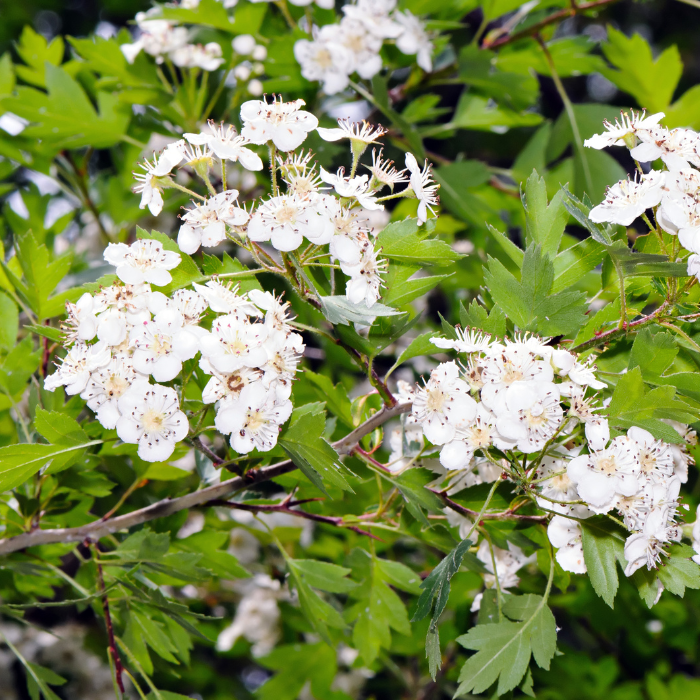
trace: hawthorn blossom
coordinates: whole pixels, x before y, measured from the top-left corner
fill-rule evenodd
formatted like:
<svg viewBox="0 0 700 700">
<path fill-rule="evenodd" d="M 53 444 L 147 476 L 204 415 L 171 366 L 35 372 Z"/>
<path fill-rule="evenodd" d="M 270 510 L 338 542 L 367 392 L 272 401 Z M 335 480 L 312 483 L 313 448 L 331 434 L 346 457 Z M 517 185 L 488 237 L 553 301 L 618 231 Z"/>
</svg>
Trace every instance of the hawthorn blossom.
<svg viewBox="0 0 700 700">
<path fill-rule="evenodd" d="M 232 189 L 220 193 L 211 197 L 201 204 L 195 204 L 193 208 L 186 211 L 182 218 L 185 223 L 180 229 L 177 240 L 178 246 L 183 253 L 192 254 L 199 250 L 200 245 L 206 247 L 214 247 L 226 240 L 226 226 L 244 226 L 249 219 L 248 213 L 237 205 L 238 190 Z"/>
<path fill-rule="evenodd" d="M 216 415 L 215 424 L 219 431 L 230 436 L 231 447 L 240 454 L 246 454 L 257 448 L 261 452 L 269 451 L 275 446 L 281 425 L 288 419 L 292 411 L 291 401 L 279 401 L 274 392 L 268 392 L 259 381 L 247 385 L 242 389 L 237 400 L 226 402 Z"/>
<path fill-rule="evenodd" d="M 574 505 L 565 503 L 580 500 L 576 486 L 567 473 L 567 467 L 568 459 L 575 456 L 575 451 L 572 453 L 563 449 L 559 455 L 544 455 L 537 470 L 537 479 L 540 484 L 539 494 L 536 498 L 538 504 L 542 507 L 562 514 L 572 512 Z"/>
<path fill-rule="evenodd" d="M 135 369 L 146 375 L 151 374 L 157 382 L 166 382 L 175 378 L 181 372 L 183 360 L 193 359 L 197 352 L 199 343 L 197 336 L 184 326 L 184 320 L 181 314 L 174 309 L 165 309 L 156 316 L 155 320 L 146 322 L 130 331 L 130 345 L 134 348 L 133 361 Z"/>
<path fill-rule="evenodd" d="M 318 245 L 323 245 L 330 242 L 333 232 L 332 223 L 322 208 L 311 202 L 294 195 L 278 195 L 260 204 L 251 219 L 246 232 L 251 241 L 270 241 L 275 249 L 286 252 L 296 250 L 302 243 L 304 238 Z"/>
<path fill-rule="evenodd" d="M 468 468 L 471 464 L 476 450 L 483 450 L 494 444 L 499 447 L 507 449 L 513 447 L 514 444 L 502 439 L 496 428 L 496 417 L 484 407 L 483 403 L 477 403 L 475 419 L 459 429 L 456 434 L 456 439 L 444 445 L 440 453 L 440 462 L 447 470 L 459 470 Z"/>
<path fill-rule="evenodd" d="M 648 175 L 644 175 L 638 180 L 622 180 L 608 189 L 605 200 L 590 211 L 589 218 L 596 223 L 608 222 L 628 226 L 648 209 L 660 204 L 662 193 L 662 181 L 661 174 L 656 171 L 651 171 Z"/>
<path fill-rule="evenodd" d="M 655 439 L 648 431 L 638 427 L 632 427 L 626 432 L 629 438 L 634 444 L 637 450 L 641 476 L 655 483 L 666 482 L 674 476 L 675 468 L 673 454 L 668 444 L 660 440 Z"/>
<path fill-rule="evenodd" d="M 344 178 L 344 168 L 340 168 L 335 175 L 326 171 L 321 167 L 320 172 L 321 179 L 328 184 L 332 185 L 338 195 L 342 197 L 353 198 L 364 208 L 370 210 L 375 210 L 384 209 L 383 205 L 377 202 L 374 192 L 370 189 L 370 183 L 367 175 L 360 175 L 350 178 Z"/>
<path fill-rule="evenodd" d="M 182 257 L 177 253 L 165 250 L 161 241 L 146 239 L 141 239 L 129 246 L 122 243 L 109 243 L 104 253 L 104 259 L 116 267 L 116 274 L 123 282 L 133 285 L 148 283 L 163 287 L 173 281 L 169 271 L 178 266 Z"/>
<path fill-rule="evenodd" d="M 421 424 L 425 435 L 433 444 L 440 445 L 447 443 L 454 439 L 457 429 L 467 425 L 476 418 L 477 404 L 470 395 L 469 387 L 459 376 L 459 369 L 455 362 L 445 363 L 432 371 L 429 379 L 424 386 L 417 389 L 413 403 L 412 412 L 417 421 Z"/>
<path fill-rule="evenodd" d="M 577 521 L 558 515 L 552 518 L 547 529 L 547 534 L 552 546 L 557 549 L 555 556 L 557 562 L 564 571 L 582 574 L 587 572 L 583 551 L 581 526 Z"/>
<path fill-rule="evenodd" d="M 226 126 L 222 123 L 217 126 L 213 120 L 208 120 L 210 133 L 202 132 L 198 134 L 190 133 L 185 133 L 183 137 L 193 145 L 207 146 L 219 159 L 237 161 L 247 170 L 258 171 L 263 169 L 263 163 L 259 156 L 253 151 L 245 146 L 250 142 L 245 136 L 238 135 L 234 127 L 230 125 Z"/>
<path fill-rule="evenodd" d="M 248 294 L 239 294 L 239 285 L 232 282 L 225 283 L 217 279 L 212 279 L 204 285 L 193 283 L 193 287 L 206 301 L 212 311 L 241 317 L 254 316 L 262 316 L 261 312 L 250 299 Z"/>
<path fill-rule="evenodd" d="M 382 159 L 383 150 L 380 150 L 378 156 L 375 149 L 372 150 L 372 166 L 366 166 L 372 174 L 373 180 L 377 183 L 383 186 L 387 186 L 393 191 L 396 184 L 408 181 L 406 175 L 406 170 L 398 171 L 394 166 L 394 161 Z"/>
<path fill-rule="evenodd" d="M 333 95 L 345 89 L 349 83 L 349 76 L 353 71 L 353 57 L 347 48 L 333 39 L 328 29 L 333 25 L 325 25 L 311 41 L 302 38 L 294 43 L 294 55 L 301 68 L 302 77 L 310 81 L 318 81 L 322 83 L 324 92 L 329 95 Z"/>
<path fill-rule="evenodd" d="M 116 425 L 117 434 L 124 443 L 138 444 L 138 456 L 146 462 L 158 462 L 166 460 L 172 455 L 176 444 L 187 436 L 189 426 L 186 416 L 180 409 L 178 397 L 174 389 L 157 384 L 153 385 L 140 383 L 122 395 L 118 402 L 121 415 Z"/>
<path fill-rule="evenodd" d="M 201 369 L 212 377 L 202 391 L 202 401 L 206 404 L 211 404 L 221 401 L 237 400 L 243 388 L 252 382 L 262 380 L 262 373 L 258 368 L 242 367 L 232 373 L 221 373 L 216 370 L 206 357 L 201 357 L 199 364 Z"/>
<path fill-rule="evenodd" d="M 359 260 L 356 264 L 341 263 L 341 270 L 350 277 L 346 285 L 346 295 L 349 301 L 358 304 L 365 303 L 369 309 L 377 302 L 380 296 L 380 287 L 384 285 L 380 275 L 384 273 L 386 268 L 386 262 L 378 259 L 377 252 L 369 246 L 363 249 Z"/>
<path fill-rule="evenodd" d="M 94 411 L 99 422 L 107 429 L 114 429 L 121 415 L 118 406 L 119 400 L 138 382 L 148 384 L 147 378 L 137 373 L 130 358 L 124 357 L 117 357 L 111 360 L 109 364 L 92 372 L 81 397 L 86 400 L 88 407 Z"/>
<path fill-rule="evenodd" d="M 169 57 L 175 65 L 181 68 L 199 68 L 206 71 L 213 71 L 218 69 L 224 62 L 221 45 L 216 42 L 209 42 L 205 45 L 199 44 L 188 44 L 179 47 L 173 50 L 169 53 Z"/>
<path fill-rule="evenodd" d="M 64 386 L 66 394 L 71 395 L 79 394 L 84 391 L 92 372 L 105 366 L 110 362 L 111 354 L 109 347 L 102 341 L 90 346 L 79 340 L 69 350 L 56 372 L 45 377 L 44 388 L 48 391 L 52 392 L 60 386 Z"/>
<path fill-rule="evenodd" d="M 689 168 L 690 163 L 700 167 L 700 159 L 698 155 L 698 148 L 700 141 L 697 133 L 690 129 L 677 128 L 670 130 L 661 127 L 657 127 L 648 131 L 639 132 L 638 136 L 641 143 L 630 150 L 630 155 L 635 159 L 642 162 L 650 162 L 659 158 L 663 161 L 670 171 L 678 171 Z"/>
<path fill-rule="evenodd" d="M 434 47 L 427 32 L 423 23 L 408 10 L 394 13 L 394 20 L 404 29 L 397 39 L 396 45 L 402 53 L 409 55 L 417 55 L 417 65 L 427 72 L 432 72 L 432 54 Z"/>
<path fill-rule="evenodd" d="M 142 173 L 133 173 L 134 177 L 137 182 L 133 189 L 134 193 L 142 195 L 139 206 L 142 210 L 147 207 L 155 217 L 161 213 L 164 204 L 162 192 L 169 182 L 169 175 L 172 169 L 183 160 L 185 146 L 184 141 L 180 140 L 166 147 L 160 155 L 153 154 L 153 162 L 146 160 L 138 165 L 146 172 Z"/>
<path fill-rule="evenodd" d="M 356 19 L 346 15 L 339 23 L 322 28 L 322 32 L 326 31 L 325 40 L 343 47 L 350 53 L 351 62 L 348 74 L 355 72 L 363 79 L 369 80 L 381 70 L 382 64 L 380 53 L 383 43 L 382 38 L 377 36 L 368 30 L 365 24 Z"/>
<path fill-rule="evenodd" d="M 255 100 L 245 102 L 241 107 L 240 114 L 244 124 L 241 134 L 254 144 L 262 145 L 270 141 L 281 151 L 289 151 L 298 148 L 305 139 L 308 133 L 314 130 L 318 125 L 318 120 L 314 115 L 300 109 L 305 103 L 302 99 L 286 103 L 280 98 L 275 98 L 272 103 Z"/>
<path fill-rule="evenodd" d="M 121 44 L 120 49 L 129 63 L 133 63 L 137 55 L 142 51 L 155 57 L 157 63 L 162 63 L 165 56 L 187 44 L 189 34 L 186 28 L 176 26 L 172 21 L 161 19 L 150 19 L 148 13 L 141 12 L 136 14 L 135 21 L 141 33 L 136 42 Z"/>
<path fill-rule="evenodd" d="M 603 121 L 606 131 L 602 134 L 597 134 L 584 141 L 584 146 L 598 150 L 615 145 L 628 145 L 628 137 L 651 131 L 665 115 L 662 111 L 647 117 L 645 111 L 637 112 L 631 109 L 629 113 L 621 112 L 620 121 L 616 119 L 614 124 L 607 120 Z M 636 137 L 631 143 L 636 143 Z"/>
<path fill-rule="evenodd" d="M 634 443 L 627 437 L 621 436 L 613 439 L 607 448 L 574 458 L 567 466 L 568 475 L 575 484 L 582 499 L 588 503 L 592 511 L 599 513 L 605 513 L 612 509 L 616 495 L 625 496 L 633 496 L 640 488 L 639 478 L 640 470 L 638 452 Z"/>
<path fill-rule="evenodd" d="M 467 354 L 486 351 L 492 344 L 491 336 L 476 330 L 464 329 L 455 327 L 456 339 L 440 338 L 430 338 L 431 342 L 439 348 L 444 349 L 453 349 L 459 352 Z"/>
<path fill-rule="evenodd" d="M 222 373 L 232 373 L 243 367 L 257 368 L 264 364 L 268 357 L 264 345 L 268 335 L 267 328 L 261 323 L 252 324 L 248 322 L 247 318 L 240 318 L 235 315 L 231 314 L 219 317 L 213 322 L 211 331 L 200 339 L 200 348 L 202 353 L 216 370 Z"/>
<path fill-rule="evenodd" d="M 345 138 L 350 139 L 353 143 L 357 142 L 365 147 L 370 144 L 376 143 L 378 139 L 388 132 L 381 125 L 373 126 L 366 121 L 358 122 L 354 122 L 349 119 L 338 119 L 338 128 L 328 128 L 318 127 L 317 131 L 324 141 L 334 142 Z"/>
<path fill-rule="evenodd" d="M 396 8 L 396 0 L 358 0 L 357 4 L 345 4 L 342 9 L 347 18 L 360 22 L 368 32 L 381 39 L 395 39 L 404 31 L 403 27 L 391 18 L 390 13 Z"/>
<path fill-rule="evenodd" d="M 437 191 L 440 185 L 434 184 L 432 177 L 431 167 L 426 159 L 422 172 L 412 153 L 407 153 L 405 161 L 408 170 L 410 174 L 410 186 L 419 202 L 417 214 L 418 224 L 421 225 L 427 221 L 427 212 L 429 211 L 435 216 L 437 215 L 432 207 L 437 206 L 439 202 Z"/>
<path fill-rule="evenodd" d="M 95 312 L 95 305 L 93 295 L 86 293 L 80 297 L 76 303 L 66 302 L 66 308 L 67 318 L 62 326 L 67 342 L 71 344 L 77 341 L 87 341 L 91 340 L 96 336 L 98 321 Z"/>
</svg>

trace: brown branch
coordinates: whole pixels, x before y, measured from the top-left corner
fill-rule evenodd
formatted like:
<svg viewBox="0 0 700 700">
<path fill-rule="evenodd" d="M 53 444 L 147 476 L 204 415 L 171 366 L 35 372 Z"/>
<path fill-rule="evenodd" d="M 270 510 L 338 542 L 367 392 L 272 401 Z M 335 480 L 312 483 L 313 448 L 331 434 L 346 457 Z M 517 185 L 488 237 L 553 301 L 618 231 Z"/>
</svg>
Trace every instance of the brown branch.
<svg viewBox="0 0 700 700">
<path fill-rule="evenodd" d="M 584 12 L 601 8 L 614 3 L 619 0 L 596 0 L 592 2 L 578 4 L 569 8 L 563 9 L 554 13 L 537 23 L 527 28 L 513 34 L 506 35 L 491 41 L 487 37 L 482 44 L 482 48 L 489 49 L 494 49 L 520 39 L 532 36 L 538 33 L 544 28 Z"/>
<path fill-rule="evenodd" d="M 596 333 L 595 337 L 576 346 L 569 349 L 573 352 L 581 352 L 593 347 L 602 345 L 609 341 L 628 334 L 630 329 L 635 329 L 638 327 L 654 321 L 669 305 L 669 301 L 664 301 L 657 309 L 650 314 L 635 321 L 629 322 L 622 328 L 617 328 L 600 333 Z"/>
<path fill-rule="evenodd" d="M 85 544 L 94 550 L 94 558 L 97 568 L 97 576 L 99 589 L 101 594 L 106 627 L 108 638 L 108 651 L 114 663 L 115 673 L 118 686 L 122 694 L 126 693 L 122 676 L 123 668 L 116 644 L 109 605 L 107 592 L 105 586 L 102 567 L 99 561 L 99 547 L 97 543 L 91 540 L 87 540 Z"/>
<path fill-rule="evenodd" d="M 357 533 L 377 540 L 382 541 L 380 538 L 370 532 L 355 526 L 344 523 L 343 517 L 337 516 L 325 516 L 295 509 L 292 507 L 311 500 L 318 500 L 316 499 L 305 499 L 302 501 L 288 501 L 286 500 L 279 504 L 259 505 L 248 504 L 223 500 L 213 501 L 208 504 L 214 506 L 226 507 L 255 513 L 262 512 L 283 513 L 302 518 L 351 530 Z"/>
<path fill-rule="evenodd" d="M 513 508 L 499 513 L 486 513 L 481 516 L 480 520 L 515 520 L 536 523 L 543 523 L 547 521 L 547 516 L 525 515 L 516 513 L 517 508 Z M 480 516 L 479 512 L 470 509 L 463 506 L 449 498 L 446 493 L 432 489 L 428 489 L 436 495 L 451 509 L 458 513 L 474 519 Z"/>
<path fill-rule="evenodd" d="M 81 542 L 87 538 L 96 540 L 115 532 L 128 529 L 152 520 L 165 517 L 182 510 L 205 505 L 214 500 L 224 499 L 235 492 L 257 483 L 267 481 L 297 469 L 296 465 L 289 459 L 270 466 L 253 470 L 242 476 L 238 476 L 223 482 L 177 498 L 167 498 L 142 509 L 104 521 L 100 519 L 79 527 L 48 530 L 39 530 L 0 540 L 0 556 L 34 546 L 57 543 Z M 366 435 L 393 418 L 410 411 L 412 404 L 408 402 L 397 405 L 390 409 L 385 407 L 372 416 L 345 437 L 332 444 L 340 456 L 349 454 L 353 447 Z"/>
</svg>

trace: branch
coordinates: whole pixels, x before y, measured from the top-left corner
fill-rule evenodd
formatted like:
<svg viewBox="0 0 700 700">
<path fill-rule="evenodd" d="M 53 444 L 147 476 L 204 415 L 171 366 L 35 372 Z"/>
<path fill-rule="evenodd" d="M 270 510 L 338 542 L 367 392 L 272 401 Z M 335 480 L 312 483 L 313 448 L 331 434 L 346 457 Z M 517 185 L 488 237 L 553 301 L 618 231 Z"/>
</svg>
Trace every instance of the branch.
<svg viewBox="0 0 700 700">
<path fill-rule="evenodd" d="M 81 542 L 87 538 L 96 540 L 118 531 L 125 530 L 155 519 L 166 517 L 182 510 L 204 505 L 210 502 L 223 499 L 237 491 L 296 470 L 297 466 L 289 459 L 270 466 L 253 470 L 242 476 L 235 477 L 226 481 L 174 499 L 167 498 L 142 509 L 104 521 L 100 519 L 79 527 L 48 530 L 39 530 L 0 540 L 0 556 L 34 546 L 58 543 Z M 412 402 L 395 405 L 392 409 L 383 408 L 345 437 L 332 444 L 339 455 L 346 455 L 365 436 L 388 421 L 411 410 Z"/>
<path fill-rule="evenodd" d="M 547 516 L 527 515 L 517 514 L 513 508 L 499 513 L 485 513 L 480 516 L 480 513 L 471 509 L 465 507 L 450 499 L 445 492 L 441 492 L 433 489 L 428 489 L 440 498 L 448 507 L 456 512 L 473 519 L 478 518 L 481 520 L 516 520 L 535 523 L 543 523 L 547 521 Z"/>
<path fill-rule="evenodd" d="M 494 49 L 520 39 L 532 36 L 538 33 L 544 28 L 568 18 L 584 12 L 597 9 L 617 2 L 619 0 L 596 0 L 592 2 L 578 4 L 574 7 L 566 8 L 554 13 L 537 23 L 514 34 L 506 35 L 491 41 L 487 37 L 482 44 L 482 48 L 487 49 Z"/>
</svg>

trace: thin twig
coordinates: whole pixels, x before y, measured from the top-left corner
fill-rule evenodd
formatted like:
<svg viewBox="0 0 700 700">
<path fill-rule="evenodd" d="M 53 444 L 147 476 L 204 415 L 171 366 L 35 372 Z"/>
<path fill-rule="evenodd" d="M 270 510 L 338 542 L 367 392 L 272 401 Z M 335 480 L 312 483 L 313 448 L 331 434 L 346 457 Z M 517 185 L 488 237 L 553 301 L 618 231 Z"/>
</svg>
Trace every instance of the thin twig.
<svg viewBox="0 0 700 700">
<path fill-rule="evenodd" d="M 165 517 L 186 509 L 205 505 L 214 500 L 222 499 L 240 490 L 296 470 L 297 466 L 289 459 L 266 467 L 252 470 L 243 476 L 238 476 L 223 482 L 177 498 L 167 498 L 144 508 L 104 521 L 100 519 L 79 527 L 35 531 L 0 540 L 0 555 L 6 554 L 39 545 L 69 542 L 81 542 L 87 538 L 95 541 L 110 534 L 131 528 L 152 520 Z M 345 437 L 332 444 L 339 456 L 349 454 L 352 449 L 363 437 L 388 421 L 411 410 L 412 402 L 406 402 L 390 408 L 384 407 Z"/>
</svg>

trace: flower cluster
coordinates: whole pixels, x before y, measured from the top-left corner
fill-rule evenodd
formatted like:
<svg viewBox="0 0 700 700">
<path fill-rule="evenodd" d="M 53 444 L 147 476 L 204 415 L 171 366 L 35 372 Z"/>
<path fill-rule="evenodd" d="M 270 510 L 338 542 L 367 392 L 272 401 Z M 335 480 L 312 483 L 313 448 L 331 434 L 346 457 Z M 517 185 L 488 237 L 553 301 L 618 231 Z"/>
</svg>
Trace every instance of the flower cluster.
<svg viewBox="0 0 700 700">
<path fill-rule="evenodd" d="M 393 189 L 397 183 L 409 183 L 405 189 L 390 197 L 409 197 L 418 199 L 418 220 L 423 224 L 438 202 L 437 191 L 427 161 L 422 170 L 412 153 L 406 155 L 407 170 L 399 171 L 375 149 L 367 173 L 356 174 L 363 152 L 385 133 L 384 128 L 340 120 L 337 128 L 319 128 L 317 117 L 302 109 L 304 100 L 288 102 L 275 98 L 270 102 L 254 100 L 243 103 L 240 114 L 243 125 L 240 136 L 233 127 L 212 123 L 202 133 L 187 133 L 151 161 L 144 161 L 134 191 L 141 194 L 141 208 L 148 207 L 155 216 L 163 209 L 163 189 L 174 187 L 184 189 L 170 176 L 174 166 L 187 168 L 207 184 L 209 197 L 188 190 L 196 199 L 181 217 L 182 221 L 177 240 L 181 252 L 193 254 L 201 247 L 212 248 L 228 240 L 246 248 L 261 265 L 271 270 L 270 263 L 305 246 L 300 258 L 291 263 L 323 265 L 319 260 L 327 255 L 331 260 L 324 265 L 338 268 L 347 276 L 346 295 L 350 301 L 370 307 L 379 299 L 385 263 L 380 259 L 365 214 L 384 208 L 378 195 L 383 188 Z M 238 203 L 239 190 L 226 189 L 226 162 L 234 162 L 251 171 L 263 170 L 263 162 L 250 146 L 268 145 L 272 153 L 271 194 L 253 204 L 252 210 L 247 210 Z M 352 160 L 349 177 L 343 168 L 331 174 L 315 163 L 310 152 L 296 151 L 314 129 L 327 141 L 350 140 Z M 209 177 L 219 171 L 223 190 L 217 193 Z"/>
<path fill-rule="evenodd" d="M 210 42 L 204 45 L 190 43 L 190 34 L 187 28 L 178 26 L 176 22 L 160 18 L 160 8 L 156 7 L 148 11 L 136 13 L 135 20 L 138 31 L 138 38 L 132 43 L 122 44 L 120 48 L 128 61 L 132 64 L 138 54 L 142 51 L 154 57 L 157 63 L 162 63 L 167 59 L 180 68 L 199 68 L 206 71 L 213 71 L 219 68 L 224 61 L 221 46 L 215 42 Z"/>
<path fill-rule="evenodd" d="M 700 276 L 700 170 L 700 133 L 684 128 L 667 129 L 658 124 L 665 114 L 659 113 L 647 117 L 644 113 L 633 113 L 622 114 L 620 120 L 613 123 L 605 122 L 606 131 L 587 140 L 584 145 L 598 149 L 617 145 L 626 146 L 637 162 L 648 163 L 661 159 L 667 170 L 651 170 L 634 178 L 621 181 L 609 188 L 604 201 L 592 209 L 589 215 L 593 222 L 607 222 L 628 226 L 649 209 L 653 210 L 657 227 L 677 237 L 682 247 L 692 253 L 688 259 L 688 275 Z"/>
<path fill-rule="evenodd" d="M 310 81 L 319 81 L 323 83 L 323 90 L 328 94 L 338 93 L 348 86 L 351 74 L 356 73 L 363 79 L 370 79 L 382 69 L 380 52 L 383 44 L 388 40 L 393 42 L 403 54 L 416 56 L 417 64 L 427 72 L 431 72 L 433 46 L 431 37 L 420 20 L 407 10 L 403 12 L 396 10 L 396 0 L 357 0 L 357 3 L 343 5 L 344 16 L 340 22 L 312 29 L 313 40 L 301 39 L 295 43 L 294 54 L 301 67 L 303 76 Z M 303 4 L 298 0 L 293 4 Z"/>
<path fill-rule="evenodd" d="M 450 494 L 478 482 L 463 479 L 488 461 L 497 469 L 484 480 L 493 481 L 501 469 L 504 476 L 527 482 L 541 508 L 554 514 L 548 528 L 549 539 L 557 551 L 557 560 L 564 570 L 581 573 L 586 571 L 582 547 L 580 521 L 595 514 L 618 511 L 631 534 L 626 541 L 627 576 L 643 565 L 657 567 L 664 545 L 680 539 L 681 531 L 676 522 L 680 484 L 686 481 L 690 458 L 685 444 L 694 441 L 696 435 L 680 424 L 672 424 L 687 442 L 679 447 L 654 438 L 647 430 L 637 427 L 612 437 L 607 419 L 599 414 L 603 406 L 595 392 L 606 386 L 595 377 L 595 367 L 569 351 L 548 346 L 547 339 L 524 336 L 513 341 L 495 342 L 488 335 L 457 329 L 456 339 L 435 338 L 432 342 L 442 349 L 453 349 L 467 357 L 462 367 L 453 361 L 441 363 L 414 393 L 410 430 L 414 443 L 422 440 L 415 432 L 417 423 L 430 443 L 440 447 L 439 458 L 450 479 Z"/>
<path fill-rule="evenodd" d="M 211 377 L 202 394 L 204 404 L 216 404 L 216 428 L 230 437 L 231 446 L 239 453 L 270 450 L 276 443 L 280 427 L 292 413 L 291 386 L 304 346 L 301 336 L 290 329 L 286 305 L 269 293 L 255 289 L 240 295 L 235 288 L 215 278 L 203 285 L 194 284 L 195 289 L 177 289 L 170 297 L 150 287 L 168 285 L 173 280 L 170 271 L 180 264 L 180 254 L 166 250 L 158 240 L 141 239 L 130 246 L 110 243 L 103 256 L 116 268 L 117 281 L 94 294 L 86 293 L 75 304 L 67 303 L 67 320 L 64 326 L 67 354 L 57 371 L 45 378 L 45 388 L 52 391 L 62 385 L 69 395 L 80 394 L 105 428 L 115 429 L 121 441 L 138 445 L 138 456 L 147 461 L 164 461 L 172 455 L 176 444 L 188 435 L 189 425 L 176 390 L 162 384 L 173 380 L 182 372 L 183 363 L 200 353 L 199 367 Z M 211 321 L 210 331 L 204 325 L 204 321 Z"/>
</svg>

